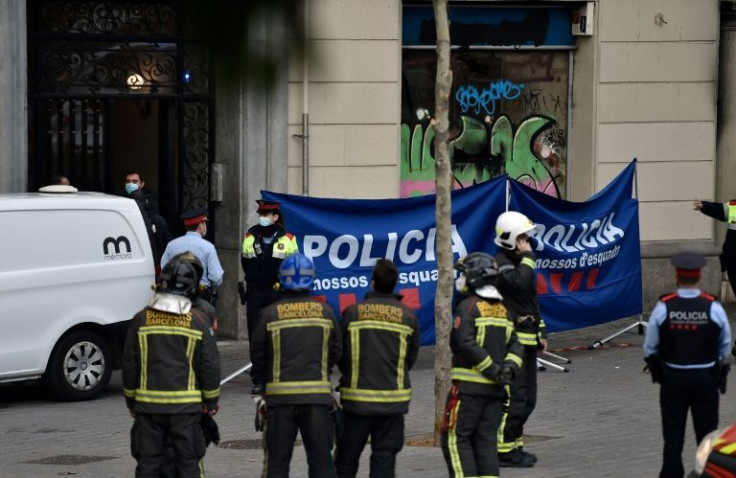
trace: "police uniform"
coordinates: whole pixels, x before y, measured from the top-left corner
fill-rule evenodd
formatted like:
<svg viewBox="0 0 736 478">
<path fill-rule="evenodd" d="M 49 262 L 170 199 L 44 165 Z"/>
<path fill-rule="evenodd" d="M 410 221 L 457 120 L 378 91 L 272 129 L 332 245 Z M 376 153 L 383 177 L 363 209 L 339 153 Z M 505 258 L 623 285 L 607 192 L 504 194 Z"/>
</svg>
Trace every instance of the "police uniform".
<svg viewBox="0 0 736 478">
<path fill-rule="evenodd" d="M 260 310 L 280 299 L 280 294 L 274 288 L 278 281 L 278 272 L 281 262 L 287 257 L 299 251 L 295 236 L 284 231 L 279 224 L 264 226 L 258 224 L 248 229 L 242 242 L 241 263 L 245 277 L 247 300 L 246 306 L 248 335 L 250 340 Z M 280 215 L 280 203 L 272 201 L 258 200 L 258 214 L 271 212 Z"/>
<path fill-rule="evenodd" d="M 531 251 L 520 253 L 502 248 L 495 257 L 498 264 L 499 272 L 497 287 L 503 298 L 503 302 L 508 310 L 508 318 L 513 322 L 518 339 L 523 348 L 523 363 L 519 372 L 507 391 L 503 407 L 503 415 L 498 435 L 498 449 L 502 466 L 532 466 L 535 460 L 533 455 L 527 453 L 523 458 L 514 450 L 522 451 L 523 444 L 523 428 L 535 408 L 537 399 L 537 352 L 542 339 L 546 339 L 546 327 L 541 317 L 536 293 L 535 270 L 535 258 Z"/>
<path fill-rule="evenodd" d="M 204 270 L 200 284 L 200 296 L 206 300 L 215 303 L 217 291 L 223 282 L 224 271 L 220 263 L 215 246 L 204 238 L 197 231 L 187 231 L 185 235 L 177 238 L 169 242 L 161 259 L 162 268 L 176 255 L 188 251 L 195 255 L 203 265 Z M 186 226 L 192 226 L 207 221 L 207 208 L 188 211 L 180 216 Z"/>
<path fill-rule="evenodd" d="M 310 477 L 335 477 L 335 472 L 331 454 L 334 433 L 330 373 L 331 367 L 341 358 L 342 348 L 341 333 L 333 312 L 329 305 L 320 302 L 303 293 L 289 291 L 284 294 L 285 298 L 263 309 L 261 319 L 255 329 L 251 343 L 252 377 L 254 383 L 265 383 L 265 399 L 267 406 L 264 444 L 265 449 L 263 478 L 287 477 L 296 434 L 300 431 L 308 459 Z"/>
<path fill-rule="evenodd" d="M 701 211 L 704 214 L 717 220 L 729 223 L 724 242 L 722 246 L 721 263 L 721 269 L 726 271 L 732 289 L 736 294 L 736 200 L 732 200 L 727 203 L 722 203 L 702 201 L 703 205 Z"/>
<path fill-rule="evenodd" d="M 522 350 L 512 324 L 507 318 L 506 308 L 498 300 L 486 299 L 473 295 L 461 301 L 456 308 L 453 326 L 450 336 L 451 349 L 453 353 L 451 375 L 453 385 L 448 395 L 442 438 L 442 447 L 450 477 L 499 477 L 499 464 L 496 452 L 497 432 L 501 417 L 501 401 L 504 393 L 503 382 L 498 379 L 501 367 L 508 367 L 516 373 L 522 363 L 521 354 Z"/>
<path fill-rule="evenodd" d="M 206 309 L 184 306 L 177 312 L 159 310 L 155 302 L 161 298 L 157 293 L 151 304 L 136 315 L 128 332 L 124 348 L 122 368 L 123 388 L 127 406 L 137 414 L 131 434 L 131 451 L 138 463 L 135 477 L 159 478 L 162 469 L 167 439 L 173 444 L 179 478 L 204 477 L 201 459 L 205 455 L 206 445 L 200 424 L 204 407 L 208 410 L 216 410 L 219 396 L 220 366 L 216 340 L 209 324 L 214 318 L 207 315 Z"/>
<path fill-rule="evenodd" d="M 724 309 L 714 296 L 701 291 L 693 285 L 678 288 L 677 292 L 663 296 L 652 311 L 647 329 L 644 347 L 646 359 L 652 372 L 653 380 L 661 383 L 660 402 L 664 442 L 663 463 L 660 474 L 660 478 L 680 478 L 684 476 L 684 468 L 681 460 L 688 409 L 692 411 L 693 423 L 698 443 L 710 432 L 717 428 L 719 399 L 718 390 L 722 361 L 727 355 L 731 339 L 730 327 Z M 700 269 L 706 264 L 703 257 L 691 252 L 681 252 L 670 260 L 677 270 L 678 283 L 682 277 L 696 280 L 700 277 Z"/>
<path fill-rule="evenodd" d="M 371 441 L 370 476 L 388 478 L 394 476 L 396 456 L 403 446 L 404 436 L 404 416 L 408 411 L 411 394 L 409 371 L 415 362 L 419 351 L 419 335 L 417 321 L 413 311 L 400 302 L 400 296 L 372 291 L 367 294 L 364 300 L 347 308 L 343 313 L 342 324 L 344 352 L 340 367 L 342 374 L 340 385 L 340 396 L 343 409 L 343 430 L 338 439 L 335 464 L 338 478 L 356 477 L 361 453 L 369 437 Z"/>
</svg>

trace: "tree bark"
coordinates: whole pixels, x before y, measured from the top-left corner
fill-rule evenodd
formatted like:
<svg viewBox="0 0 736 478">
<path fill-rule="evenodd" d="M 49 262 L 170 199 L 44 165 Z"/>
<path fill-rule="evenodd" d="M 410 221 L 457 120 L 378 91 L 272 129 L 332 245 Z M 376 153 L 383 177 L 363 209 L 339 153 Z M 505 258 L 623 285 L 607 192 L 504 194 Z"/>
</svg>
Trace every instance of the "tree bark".
<svg viewBox="0 0 736 478">
<path fill-rule="evenodd" d="M 435 91 L 435 109 L 434 120 L 436 131 L 434 142 L 435 148 L 436 200 L 436 252 L 438 272 L 438 279 L 435 298 L 435 326 L 436 350 L 434 366 L 435 382 L 435 418 L 434 441 L 435 447 L 440 445 L 446 398 L 450 385 L 450 371 L 451 361 L 449 337 L 452 322 L 453 260 L 451 245 L 451 200 L 452 180 L 451 163 L 448 140 L 449 120 L 449 102 L 452 84 L 452 72 L 450 66 L 450 37 L 447 0 L 433 0 L 436 25 L 437 47 L 437 69 Z"/>
</svg>

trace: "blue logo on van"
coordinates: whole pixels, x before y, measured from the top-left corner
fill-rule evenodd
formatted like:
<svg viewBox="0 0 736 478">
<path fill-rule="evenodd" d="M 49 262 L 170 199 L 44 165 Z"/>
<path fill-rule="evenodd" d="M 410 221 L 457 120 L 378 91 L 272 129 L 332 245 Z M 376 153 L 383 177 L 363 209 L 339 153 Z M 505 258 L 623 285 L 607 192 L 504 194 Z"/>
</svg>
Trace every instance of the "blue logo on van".
<svg viewBox="0 0 736 478">
<path fill-rule="evenodd" d="M 118 236 L 117 238 L 107 237 L 103 242 L 103 251 L 105 260 L 133 259 L 130 242 L 126 236 Z M 121 253 L 121 246 L 125 245 L 125 252 Z M 114 254 L 111 254 L 110 249 L 111 244 L 114 249 Z"/>
</svg>

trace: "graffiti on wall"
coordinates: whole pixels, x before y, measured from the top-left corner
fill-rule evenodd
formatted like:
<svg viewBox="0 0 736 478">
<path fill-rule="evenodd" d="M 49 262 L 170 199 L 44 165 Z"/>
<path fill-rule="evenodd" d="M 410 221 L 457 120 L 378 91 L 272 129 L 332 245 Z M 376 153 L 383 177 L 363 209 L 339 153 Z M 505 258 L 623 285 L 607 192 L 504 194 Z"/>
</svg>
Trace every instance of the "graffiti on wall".
<svg viewBox="0 0 736 478">
<path fill-rule="evenodd" d="M 454 83 L 450 107 L 450 150 L 455 188 L 463 188 L 505 174 L 545 194 L 565 198 L 566 192 L 568 62 L 565 52 L 470 52 L 453 52 L 452 64 Z M 434 58 L 432 52 L 404 51 L 404 92 L 402 96 L 401 153 L 401 197 L 431 194 L 435 192 L 434 123 L 432 112 L 434 105 Z"/>
</svg>

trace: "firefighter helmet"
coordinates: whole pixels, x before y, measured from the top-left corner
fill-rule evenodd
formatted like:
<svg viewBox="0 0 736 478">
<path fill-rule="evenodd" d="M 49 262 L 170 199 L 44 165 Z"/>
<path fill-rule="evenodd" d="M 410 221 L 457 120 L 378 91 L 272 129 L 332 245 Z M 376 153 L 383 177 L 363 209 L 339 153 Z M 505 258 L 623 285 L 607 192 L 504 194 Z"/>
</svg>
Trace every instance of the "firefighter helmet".
<svg viewBox="0 0 736 478">
<path fill-rule="evenodd" d="M 296 253 L 284 259 L 280 266 L 278 276 L 282 289 L 287 290 L 308 290 L 312 288 L 316 274 L 314 263 L 310 258 L 300 253 Z"/>
<path fill-rule="evenodd" d="M 515 211 L 508 211 L 501 214 L 497 219 L 495 228 L 496 232 L 496 236 L 494 241 L 497 246 L 513 251 L 516 247 L 516 241 L 518 236 L 528 233 L 535 229 L 535 224 L 525 215 Z"/>
<path fill-rule="evenodd" d="M 498 274 L 498 268 L 495 259 L 489 254 L 482 252 L 474 252 L 460 259 L 454 266 L 455 269 L 461 272 L 465 279 L 465 287 L 470 290 L 476 290 L 488 285 L 495 285 L 496 278 Z"/>
<path fill-rule="evenodd" d="M 157 292 L 166 293 L 184 296 L 192 298 L 197 294 L 202 271 L 201 262 L 198 269 L 195 264 L 198 260 L 193 261 L 190 258 L 177 256 L 168 262 L 163 268 L 159 278 Z"/>
</svg>

